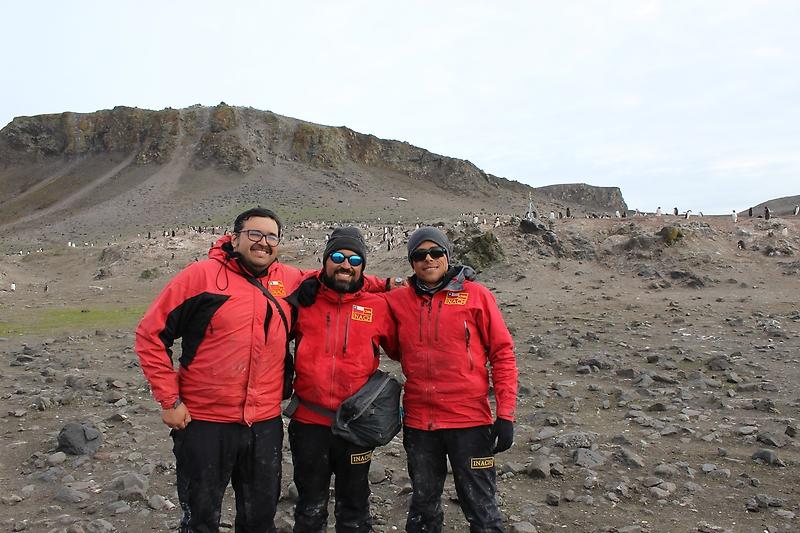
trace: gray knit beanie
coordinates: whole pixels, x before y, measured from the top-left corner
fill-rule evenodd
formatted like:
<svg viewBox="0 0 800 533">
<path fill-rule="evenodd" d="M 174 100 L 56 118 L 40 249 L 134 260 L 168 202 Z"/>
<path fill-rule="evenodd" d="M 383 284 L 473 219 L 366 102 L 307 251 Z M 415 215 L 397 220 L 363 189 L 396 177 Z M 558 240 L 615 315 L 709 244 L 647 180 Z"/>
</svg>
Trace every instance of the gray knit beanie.
<svg viewBox="0 0 800 533">
<path fill-rule="evenodd" d="M 414 231 L 409 237 L 407 248 L 408 252 L 408 259 L 411 263 L 411 255 L 422 242 L 429 241 L 433 242 L 445 250 L 449 262 L 451 257 L 452 249 L 452 245 L 446 235 L 440 230 L 431 226 L 424 226 Z"/>
<path fill-rule="evenodd" d="M 366 254 L 367 248 L 362 235 L 359 229 L 355 227 L 341 227 L 334 230 L 331 234 L 327 242 L 324 252 L 322 260 L 324 264 L 330 254 L 338 250 L 346 249 L 351 250 L 361 256 L 364 260 L 364 265 L 366 265 Z"/>
</svg>

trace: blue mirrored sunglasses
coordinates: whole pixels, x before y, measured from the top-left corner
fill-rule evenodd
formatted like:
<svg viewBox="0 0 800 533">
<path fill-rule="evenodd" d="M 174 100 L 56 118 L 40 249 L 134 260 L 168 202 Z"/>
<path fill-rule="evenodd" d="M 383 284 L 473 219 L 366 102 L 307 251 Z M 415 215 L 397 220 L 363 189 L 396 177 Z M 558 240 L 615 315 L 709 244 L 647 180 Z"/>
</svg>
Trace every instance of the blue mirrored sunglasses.
<svg viewBox="0 0 800 533">
<path fill-rule="evenodd" d="M 354 254 L 346 257 L 343 253 L 337 251 L 329 255 L 330 259 L 336 264 L 340 264 L 347 260 L 352 267 L 358 267 L 363 263 L 364 259 L 359 255 Z"/>
</svg>

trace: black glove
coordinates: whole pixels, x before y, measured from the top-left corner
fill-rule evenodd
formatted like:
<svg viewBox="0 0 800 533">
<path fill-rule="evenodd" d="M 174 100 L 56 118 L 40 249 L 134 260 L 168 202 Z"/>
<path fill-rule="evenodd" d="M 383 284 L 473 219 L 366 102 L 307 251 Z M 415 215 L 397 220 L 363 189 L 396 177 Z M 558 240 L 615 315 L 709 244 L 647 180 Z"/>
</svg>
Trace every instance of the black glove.
<svg viewBox="0 0 800 533">
<path fill-rule="evenodd" d="M 494 423 L 492 430 L 493 434 L 493 438 L 497 439 L 493 453 L 496 454 L 508 450 L 513 445 L 514 423 L 508 420 L 497 418 Z"/>
<path fill-rule="evenodd" d="M 315 301 L 319 286 L 319 280 L 315 277 L 310 277 L 300 284 L 297 290 L 296 298 L 300 306 L 305 307 L 312 305 Z"/>
</svg>

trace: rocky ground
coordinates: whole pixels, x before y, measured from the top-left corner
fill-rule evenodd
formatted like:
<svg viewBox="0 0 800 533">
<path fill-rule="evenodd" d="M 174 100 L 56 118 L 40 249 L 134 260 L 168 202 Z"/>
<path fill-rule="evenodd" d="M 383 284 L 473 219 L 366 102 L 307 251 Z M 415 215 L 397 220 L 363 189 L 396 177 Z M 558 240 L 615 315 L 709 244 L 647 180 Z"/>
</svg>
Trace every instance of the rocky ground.
<svg viewBox="0 0 800 533">
<path fill-rule="evenodd" d="M 460 249 L 483 267 L 479 280 L 494 290 L 516 342 L 521 377 L 515 447 L 497 457 L 499 499 L 509 532 L 601 531 L 633 532 L 694 531 L 797 531 L 800 488 L 798 441 L 800 314 L 800 220 L 790 218 L 769 220 L 741 218 L 736 228 L 728 217 L 635 219 L 574 219 L 520 229 L 518 221 L 467 229 L 450 219 Z M 0 527 L 7 531 L 173 531 L 179 519 L 171 443 L 132 350 L 134 325 L 161 286 L 185 264 L 204 254 L 215 235 L 179 232 L 175 237 L 134 237 L 101 246 L 34 245 L 0 259 L 0 479 L 5 488 L 0 499 Z M 375 531 L 403 531 L 410 486 L 400 437 L 376 451 L 371 470 Z M 314 269 L 328 227 L 322 223 L 290 227 L 283 260 Z M 381 228 L 374 223 L 369 272 L 384 275 L 408 274 L 402 246 L 388 252 L 380 245 Z M 285 450 L 283 489 L 278 521 L 282 531 L 291 531 L 293 497 L 291 459 Z M 445 487 L 446 531 L 467 531 L 450 479 Z M 229 530 L 234 519 L 230 495 L 225 502 L 224 525 Z M 383 366 L 397 373 L 397 364 L 387 360 Z"/>
</svg>

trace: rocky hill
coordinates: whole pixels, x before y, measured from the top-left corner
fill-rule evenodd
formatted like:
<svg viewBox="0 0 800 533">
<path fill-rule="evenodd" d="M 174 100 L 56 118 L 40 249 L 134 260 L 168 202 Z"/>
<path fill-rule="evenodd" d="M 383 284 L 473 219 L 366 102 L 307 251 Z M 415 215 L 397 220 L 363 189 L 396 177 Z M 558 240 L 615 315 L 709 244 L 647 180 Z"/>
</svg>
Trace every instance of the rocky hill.
<svg viewBox="0 0 800 533">
<path fill-rule="evenodd" d="M 381 139 L 343 127 L 324 126 L 250 108 L 221 105 L 156 111 L 122 107 L 85 114 L 69 113 L 16 118 L 0 131 L 0 226 L 10 230 L 47 228 L 60 233 L 129 232 L 181 223 L 188 224 L 222 223 L 241 207 L 259 204 L 274 206 L 290 220 L 332 217 L 356 219 L 383 212 L 388 217 L 414 216 L 423 219 L 468 211 L 479 213 L 525 213 L 530 192 L 539 211 L 572 209 L 573 213 L 624 210 L 626 205 L 618 188 L 599 188 L 581 184 L 534 188 L 486 173 L 468 161 L 435 154 L 405 142 Z"/>
<path fill-rule="evenodd" d="M 752 208 L 754 216 L 763 215 L 765 206 L 768 206 L 772 215 L 777 216 L 793 215 L 795 206 L 800 205 L 800 195 L 795 195 L 772 199 L 758 204 Z M 740 214 L 744 215 L 747 214 L 747 209 Z"/>
</svg>

